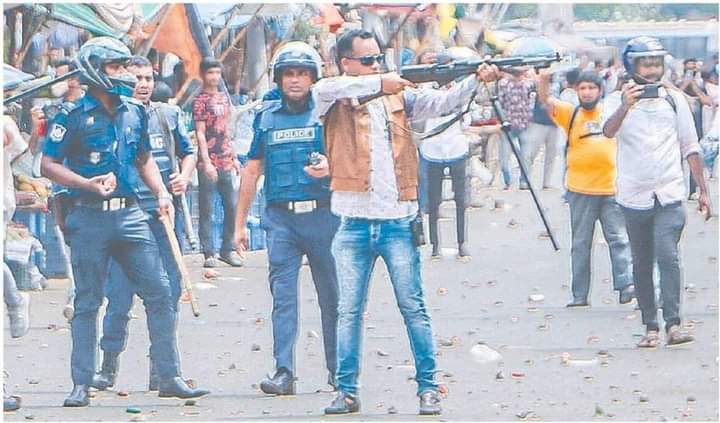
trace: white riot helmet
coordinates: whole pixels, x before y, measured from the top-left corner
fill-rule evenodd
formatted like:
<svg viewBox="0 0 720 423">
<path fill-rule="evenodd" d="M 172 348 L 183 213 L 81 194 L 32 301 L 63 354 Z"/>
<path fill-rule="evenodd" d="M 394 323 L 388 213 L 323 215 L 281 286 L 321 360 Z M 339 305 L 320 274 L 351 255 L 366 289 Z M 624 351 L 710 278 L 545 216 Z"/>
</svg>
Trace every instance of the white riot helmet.
<svg viewBox="0 0 720 423">
<path fill-rule="evenodd" d="M 278 50 L 272 61 L 271 68 L 271 78 L 274 82 L 279 84 L 281 74 L 283 69 L 293 67 L 307 68 L 313 72 L 314 81 L 319 80 L 322 76 L 322 59 L 316 50 L 306 43 L 297 41 L 288 43 Z"/>
</svg>

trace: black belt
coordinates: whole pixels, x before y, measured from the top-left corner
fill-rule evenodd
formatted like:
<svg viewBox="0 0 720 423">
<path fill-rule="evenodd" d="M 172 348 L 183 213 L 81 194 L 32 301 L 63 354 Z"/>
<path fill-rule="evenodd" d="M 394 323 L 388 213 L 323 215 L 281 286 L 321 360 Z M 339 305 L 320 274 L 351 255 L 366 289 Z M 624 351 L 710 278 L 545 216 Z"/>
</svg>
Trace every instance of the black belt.
<svg viewBox="0 0 720 423">
<path fill-rule="evenodd" d="M 75 199 L 73 205 L 78 206 L 96 209 L 104 211 L 114 211 L 130 207 L 138 203 L 135 198 L 131 198 L 120 197 L 118 198 L 113 198 L 104 200 L 94 199 Z"/>
<path fill-rule="evenodd" d="M 327 207 L 331 204 L 329 199 L 321 199 L 319 200 L 293 201 L 285 202 L 275 202 L 267 204 L 269 207 L 278 208 L 296 213 L 297 214 L 310 212 L 322 207 Z"/>
</svg>

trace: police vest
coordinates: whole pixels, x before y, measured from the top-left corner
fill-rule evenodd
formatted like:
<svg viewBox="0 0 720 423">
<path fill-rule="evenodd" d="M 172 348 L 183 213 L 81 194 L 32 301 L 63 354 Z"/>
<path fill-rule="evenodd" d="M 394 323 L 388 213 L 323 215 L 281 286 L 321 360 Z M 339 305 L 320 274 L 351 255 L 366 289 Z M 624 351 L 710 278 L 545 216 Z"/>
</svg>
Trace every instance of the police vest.
<svg viewBox="0 0 720 423">
<path fill-rule="evenodd" d="M 281 102 L 276 100 L 269 103 L 259 118 L 258 130 L 265 147 L 265 183 L 264 187 L 267 203 L 327 199 L 330 195 L 328 178 L 317 179 L 310 176 L 304 171 L 304 167 L 308 165 L 311 154 L 316 152 L 324 155 L 323 138 L 323 131 L 320 121 L 314 118 L 312 107 L 303 113 L 295 114 L 287 113 L 281 106 Z"/>
<path fill-rule="evenodd" d="M 167 113 L 173 112 L 171 108 L 166 108 L 159 104 L 154 103 L 147 109 L 148 117 L 148 133 L 151 149 L 151 153 L 160 171 L 165 186 L 169 186 L 169 178 L 172 171 L 172 161 L 164 144 L 171 142 L 166 138 L 171 136 L 171 130 L 168 123 L 167 129 L 164 128 L 161 119 L 168 119 Z M 141 208 L 147 211 L 153 210 L 158 208 L 157 200 L 155 196 L 142 181 L 138 194 L 138 198 Z"/>
</svg>

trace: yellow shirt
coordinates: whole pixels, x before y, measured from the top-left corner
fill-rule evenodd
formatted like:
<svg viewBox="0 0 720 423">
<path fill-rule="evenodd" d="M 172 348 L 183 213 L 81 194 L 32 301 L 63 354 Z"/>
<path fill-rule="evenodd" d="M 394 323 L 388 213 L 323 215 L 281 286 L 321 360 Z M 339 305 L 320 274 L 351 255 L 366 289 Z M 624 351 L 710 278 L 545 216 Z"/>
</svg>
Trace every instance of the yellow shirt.
<svg viewBox="0 0 720 423">
<path fill-rule="evenodd" d="M 602 135 L 601 116 L 601 102 L 592 112 L 580 107 L 574 121 L 570 135 L 568 131 L 571 118 L 575 108 L 573 104 L 555 99 L 552 99 L 553 109 L 551 117 L 554 122 L 565 131 L 568 137 L 566 184 L 568 191 L 589 195 L 614 195 L 615 191 L 617 142 L 614 138 L 608 138 Z"/>
</svg>

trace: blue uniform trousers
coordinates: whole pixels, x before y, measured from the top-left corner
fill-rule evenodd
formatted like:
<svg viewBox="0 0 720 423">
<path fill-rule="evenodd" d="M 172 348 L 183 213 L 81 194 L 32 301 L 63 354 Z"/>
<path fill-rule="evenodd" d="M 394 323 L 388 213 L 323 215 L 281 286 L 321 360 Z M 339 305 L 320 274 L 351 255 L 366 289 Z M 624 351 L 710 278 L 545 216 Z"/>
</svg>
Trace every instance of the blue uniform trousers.
<svg viewBox="0 0 720 423">
<path fill-rule="evenodd" d="M 116 261 L 144 302 L 151 345 L 151 356 L 156 358 L 158 375 L 163 378 L 175 377 L 179 374 L 176 362 L 177 355 L 175 334 L 176 314 L 171 298 L 168 280 L 164 275 L 158 247 L 150 229 L 148 217 L 137 205 L 114 211 L 105 211 L 79 206 L 72 207 L 65 221 L 66 238 L 72 250 L 72 265 L 75 278 L 76 292 L 74 303 L 75 311 L 71 324 L 72 340 L 71 369 L 74 384 L 90 385 L 96 368 L 97 326 L 97 313 L 105 295 L 103 287 L 108 274 L 111 260 Z"/>
<path fill-rule="evenodd" d="M 320 307 L 324 347 L 327 369 L 331 374 L 335 374 L 336 362 L 336 336 L 338 292 L 335 265 L 331 252 L 332 241 L 339 224 L 339 218 L 331 213 L 329 207 L 322 207 L 307 213 L 295 214 L 294 212 L 273 207 L 266 207 L 261 220 L 261 226 L 266 232 L 269 266 L 269 276 L 271 292 L 273 297 L 272 323 L 273 329 L 273 351 L 277 369 L 284 368 L 294 372 L 294 350 L 298 329 L 298 277 L 303 255 L 307 255 Z"/>
<path fill-rule="evenodd" d="M 110 272 L 105 290 L 105 294 L 108 300 L 106 311 L 103 321 L 103 334 L 100 344 L 102 350 L 106 352 L 119 353 L 125 350 L 128 336 L 128 330 L 129 314 L 133 304 L 133 297 L 137 292 L 137 288 L 130 280 L 117 261 L 112 260 L 110 267 Z M 171 305 L 177 314 L 179 300 L 181 293 L 181 275 L 173 255 L 168 237 L 162 223 L 158 218 L 157 213 L 149 213 L 149 226 L 158 246 L 164 272 L 169 280 L 171 297 Z M 179 368 L 179 358 L 176 356 L 174 365 Z"/>
</svg>

